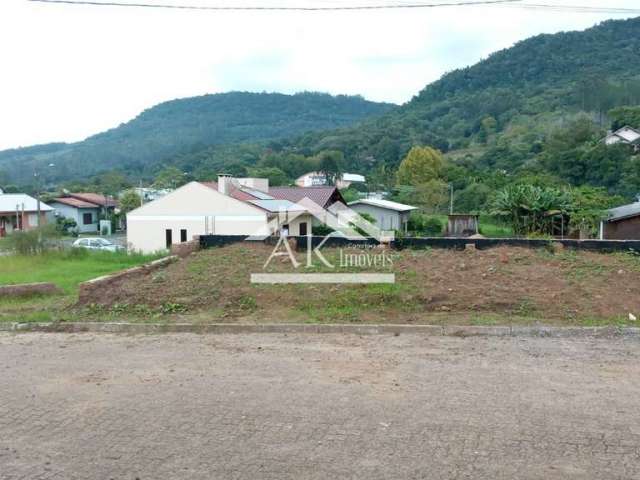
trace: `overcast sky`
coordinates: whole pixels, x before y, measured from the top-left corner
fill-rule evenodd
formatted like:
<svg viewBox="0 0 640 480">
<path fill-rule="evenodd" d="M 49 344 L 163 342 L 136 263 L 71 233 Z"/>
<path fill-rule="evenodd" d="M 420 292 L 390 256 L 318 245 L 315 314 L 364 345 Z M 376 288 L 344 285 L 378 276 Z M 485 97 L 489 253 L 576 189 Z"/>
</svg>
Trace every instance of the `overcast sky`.
<svg viewBox="0 0 640 480">
<path fill-rule="evenodd" d="M 294 93 L 303 90 L 362 95 L 372 100 L 402 103 L 449 70 L 474 63 L 491 53 L 535 34 L 586 28 L 607 18 L 626 18 L 629 14 L 559 12 L 532 10 L 503 6 L 483 6 L 424 9 L 343 12 L 218 12 L 36 4 L 21 0 L 0 0 L 0 149 L 56 141 L 76 141 L 129 120 L 148 107 L 173 98 L 236 90 Z M 377 3 L 371 0 L 235 0 L 232 4 L 324 5 Z M 541 0 L 536 3 L 638 7 L 638 0 Z M 221 5 L 222 0 L 146 0 L 150 3 Z"/>
</svg>

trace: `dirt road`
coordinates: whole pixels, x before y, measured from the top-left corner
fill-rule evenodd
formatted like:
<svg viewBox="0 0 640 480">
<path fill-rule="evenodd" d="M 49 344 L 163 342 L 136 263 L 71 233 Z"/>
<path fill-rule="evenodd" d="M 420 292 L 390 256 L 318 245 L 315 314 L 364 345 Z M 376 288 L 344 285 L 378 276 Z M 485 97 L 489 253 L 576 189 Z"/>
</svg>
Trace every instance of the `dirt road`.
<svg viewBox="0 0 640 480">
<path fill-rule="evenodd" d="M 204 335 L 117 336 L 84 334 L 1 334 L 0 339 L 0 479 L 347 479 L 488 478 L 628 479 L 640 477 L 640 341 L 628 339 L 441 338 L 416 336 L 260 335 Z"/>
</svg>

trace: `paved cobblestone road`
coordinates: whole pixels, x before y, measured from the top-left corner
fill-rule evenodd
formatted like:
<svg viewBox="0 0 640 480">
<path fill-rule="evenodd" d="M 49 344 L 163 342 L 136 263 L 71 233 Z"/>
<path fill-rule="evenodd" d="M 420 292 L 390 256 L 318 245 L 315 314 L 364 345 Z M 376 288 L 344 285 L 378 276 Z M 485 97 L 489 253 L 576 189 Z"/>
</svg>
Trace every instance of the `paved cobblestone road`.
<svg viewBox="0 0 640 480">
<path fill-rule="evenodd" d="M 636 340 L 574 340 L 507 338 L 430 338 L 417 336 L 251 335 L 198 336 L 194 335 L 122 336 L 82 334 L 1 334 L 0 339 L 0 479 L 12 479 L 368 479 L 574 479 L 640 479 L 640 342 Z"/>
</svg>

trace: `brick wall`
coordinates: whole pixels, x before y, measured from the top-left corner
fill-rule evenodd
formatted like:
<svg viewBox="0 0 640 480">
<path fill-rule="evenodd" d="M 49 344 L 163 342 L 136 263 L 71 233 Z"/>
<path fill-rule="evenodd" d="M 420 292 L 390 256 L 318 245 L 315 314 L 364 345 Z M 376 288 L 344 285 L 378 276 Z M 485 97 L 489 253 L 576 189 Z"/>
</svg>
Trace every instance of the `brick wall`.
<svg viewBox="0 0 640 480">
<path fill-rule="evenodd" d="M 604 239 L 619 240 L 640 240 L 640 215 L 632 218 L 622 220 L 615 222 L 604 222 Z"/>
</svg>

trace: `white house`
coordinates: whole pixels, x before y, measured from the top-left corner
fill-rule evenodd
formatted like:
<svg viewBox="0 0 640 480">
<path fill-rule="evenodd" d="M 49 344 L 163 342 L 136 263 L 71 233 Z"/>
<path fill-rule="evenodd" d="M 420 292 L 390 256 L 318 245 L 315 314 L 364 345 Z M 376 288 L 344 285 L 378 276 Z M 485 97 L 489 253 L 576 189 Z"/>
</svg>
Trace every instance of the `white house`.
<svg viewBox="0 0 640 480">
<path fill-rule="evenodd" d="M 295 184 L 300 187 L 305 187 L 322 186 L 329 185 L 325 174 L 321 172 L 309 172 L 296 179 Z M 364 176 L 357 174 L 343 173 L 336 183 L 337 188 L 347 188 L 354 183 L 365 183 L 366 180 Z"/>
<path fill-rule="evenodd" d="M 51 205 L 55 210 L 55 216 L 63 218 L 67 218 L 75 221 L 77 226 L 78 233 L 97 232 L 99 227 L 99 217 L 100 207 L 94 204 L 81 200 L 73 198 L 58 198 L 51 201 Z"/>
<path fill-rule="evenodd" d="M 634 146 L 636 149 L 640 148 L 640 131 L 628 126 L 625 126 L 614 132 L 610 132 L 604 139 L 605 144 L 609 145 L 613 145 L 622 143 Z"/>
<path fill-rule="evenodd" d="M 38 213 L 37 199 L 25 194 L 6 194 L 0 193 L 0 237 L 4 237 L 16 230 L 28 230 L 38 227 Z M 54 208 L 40 201 L 40 224 L 43 225 L 47 223 L 51 220 L 53 209 Z"/>
<path fill-rule="evenodd" d="M 367 198 L 348 203 L 348 206 L 353 210 L 359 213 L 365 213 L 371 216 L 375 221 L 376 227 L 385 230 L 390 230 L 407 231 L 407 227 L 410 213 L 418 208 L 413 206 L 387 200 L 383 200 L 374 198 Z"/>
<path fill-rule="evenodd" d="M 99 231 L 100 214 L 113 214 L 117 206 L 117 202 L 111 198 L 101 194 L 86 192 L 88 193 L 69 193 L 62 197 L 53 198 L 49 203 L 55 210 L 56 217 L 68 218 L 74 220 L 77 225 L 77 231 L 80 233 L 94 233 Z"/>
<path fill-rule="evenodd" d="M 268 189 L 268 181 L 264 179 L 234 179 L 228 176 L 220 176 L 217 182 L 190 182 L 159 199 L 144 205 L 127 214 L 127 242 L 132 249 L 144 252 L 153 252 L 170 248 L 171 244 L 188 242 L 196 235 L 231 235 L 266 236 L 274 233 L 280 229 L 285 229 L 290 236 L 306 235 L 311 227 L 311 218 L 305 210 L 289 200 L 275 198 L 264 191 L 253 187 L 257 186 Z"/>
</svg>

